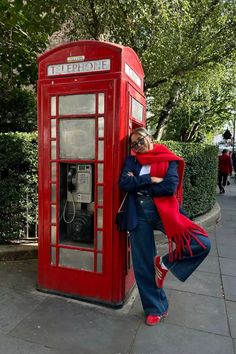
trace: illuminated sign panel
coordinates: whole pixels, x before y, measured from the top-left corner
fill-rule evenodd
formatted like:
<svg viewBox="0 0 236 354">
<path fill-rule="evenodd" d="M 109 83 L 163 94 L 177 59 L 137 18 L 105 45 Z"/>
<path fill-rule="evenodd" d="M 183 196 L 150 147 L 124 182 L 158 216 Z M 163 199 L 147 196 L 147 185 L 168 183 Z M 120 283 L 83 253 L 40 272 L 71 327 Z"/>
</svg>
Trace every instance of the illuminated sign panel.
<svg viewBox="0 0 236 354">
<path fill-rule="evenodd" d="M 127 75 L 128 76 L 141 88 L 141 85 L 142 81 L 140 77 L 133 71 L 129 65 L 125 63 L 125 72 Z"/>
<path fill-rule="evenodd" d="M 67 57 L 67 62 L 71 62 L 84 61 L 85 60 L 85 56 L 73 56 L 71 57 Z"/>
<path fill-rule="evenodd" d="M 103 60 L 98 60 L 82 62 L 72 63 L 66 63 L 53 65 L 49 65 L 47 69 L 47 72 L 48 76 L 55 76 L 68 74 L 83 73 L 93 72 L 106 71 L 110 70 L 110 59 L 101 59 Z"/>
</svg>

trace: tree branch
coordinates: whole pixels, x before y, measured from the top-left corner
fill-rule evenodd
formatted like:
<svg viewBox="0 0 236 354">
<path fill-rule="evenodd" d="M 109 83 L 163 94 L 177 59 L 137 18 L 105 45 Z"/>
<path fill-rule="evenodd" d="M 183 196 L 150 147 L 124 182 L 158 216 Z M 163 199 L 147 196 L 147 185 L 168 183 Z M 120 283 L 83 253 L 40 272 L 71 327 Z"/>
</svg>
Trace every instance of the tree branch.
<svg viewBox="0 0 236 354">
<path fill-rule="evenodd" d="M 233 53 L 234 52 L 236 47 L 234 43 L 229 48 L 224 51 L 224 53 L 215 54 L 208 58 L 206 58 L 200 61 L 197 61 L 194 63 L 184 67 L 176 69 L 171 72 L 170 77 L 166 77 L 156 81 L 152 83 L 147 83 L 144 90 L 157 87 L 162 84 L 167 82 L 173 77 L 177 76 L 181 77 L 185 74 L 189 72 L 193 71 L 197 68 L 211 63 L 220 62 L 226 57 Z"/>
</svg>

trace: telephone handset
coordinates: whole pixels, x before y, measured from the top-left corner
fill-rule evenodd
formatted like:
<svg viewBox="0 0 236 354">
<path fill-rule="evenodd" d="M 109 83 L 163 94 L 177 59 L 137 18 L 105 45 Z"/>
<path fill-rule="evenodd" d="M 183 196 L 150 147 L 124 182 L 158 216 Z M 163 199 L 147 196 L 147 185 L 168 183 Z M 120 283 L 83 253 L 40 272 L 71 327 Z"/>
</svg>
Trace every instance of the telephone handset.
<svg viewBox="0 0 236 354">
<path fill-rule="evenodd" d="M 76 190 L 76 174 L 77 170 L 76 172 L 76 167 L 70 167 L 67 175 L 67 187 L 69 192 L 71 193 Z"/>
</svg>

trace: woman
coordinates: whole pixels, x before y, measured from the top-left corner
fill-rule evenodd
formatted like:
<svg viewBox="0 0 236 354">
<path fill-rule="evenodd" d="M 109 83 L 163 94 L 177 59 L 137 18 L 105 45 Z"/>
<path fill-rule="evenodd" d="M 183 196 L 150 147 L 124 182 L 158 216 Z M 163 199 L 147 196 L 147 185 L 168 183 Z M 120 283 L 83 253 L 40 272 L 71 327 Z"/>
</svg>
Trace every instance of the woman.
<svg viewBox="0 0 236 354">
<path fill-rule="evenodd" d="M 145 315 L 147 325 L 156 325 L 164 317 L 168 316 L 168 301 L 162 285 L 169 270 L 180 280 L 184 282 L 201 263 L 210 251 L 210 242 L 204 229 L 192 222 L 179 206 L 178 200 L 182 201 L 182 186 L 184 167 L 184 160 L 176 155 L 163 145 L 154 144 L 151 136 L 145 128 L 137 128 L 131 134 L 129 140 L 131 148 L 135 155 L 127 157 L 119 182 L 121 188 L 129 194 L 125 208 L 125 213 L 127 225 L 130 235 L 132 257 L 135 276 Z M 162 231 L 167 235 L 169 246 L 169 253 L 163 257 L 157 256 L 154 239 L 153 229 Z"/>
</svg>

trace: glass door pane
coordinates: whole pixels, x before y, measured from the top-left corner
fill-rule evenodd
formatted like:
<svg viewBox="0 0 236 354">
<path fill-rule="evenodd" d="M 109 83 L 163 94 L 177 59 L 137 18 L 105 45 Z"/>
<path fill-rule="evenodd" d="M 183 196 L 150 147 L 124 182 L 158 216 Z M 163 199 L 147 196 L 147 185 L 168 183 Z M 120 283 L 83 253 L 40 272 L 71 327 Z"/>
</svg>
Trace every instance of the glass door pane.
<svg viewBox="0 0 236 354">
<path fill-rule="evenodd" d="M 95 114 L 96 100 L 96 95 L 94 94 L 80 94 L 76 95 L 73 95 L 59 96 L 59 115 L 70 115 L 89 114 Z"/>
<path fill-rule="evenodd" d="M 60 147 L 60 158 L 65 159 L 95 159 L 95 119 L 90 118 L 86 119 L 79 118 L 77 119 L 61 119 L 59 123 Z"/>
</svg>

